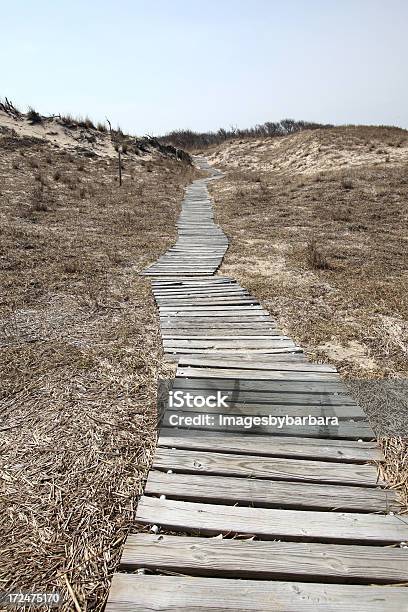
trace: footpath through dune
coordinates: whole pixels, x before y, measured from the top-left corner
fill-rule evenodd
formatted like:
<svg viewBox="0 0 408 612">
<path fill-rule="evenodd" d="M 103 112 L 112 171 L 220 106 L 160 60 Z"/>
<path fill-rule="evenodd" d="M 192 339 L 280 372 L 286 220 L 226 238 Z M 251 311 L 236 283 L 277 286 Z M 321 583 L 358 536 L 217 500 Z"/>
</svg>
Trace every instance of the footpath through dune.
<svg viewBox="0 0 408 612">
<path fill-rule="evenodd" d="M 300 346 L 278 329 L 273 319 L 252 295 L 232 278 L 216 274 L 228 246 L 227 237 L 213 219 L 213 207 L 206 184 L 221 177 L 203 158 L 195 159 L 200 168 L 207 170 L 210 177 L 194 181 L 187 189 L 178 223 L 178 242 L 144 273 L 151 278 L 154 296 L 159 309 L 161 332 L 165 354 L 177 362 L 177 371 L 161 425 L 156 452 L 143 495 L 138 504 L 135 522 L 146 526 L 145 532 L 128 535 L 118 572 L 114 576 L 106 610 L 185 610 L 364 611 L 407 610 L 407 590 L 397 584 L 408 583 L 407 548 L 399 545 L 408 540 L 408 524 L 393 513 L 399 510 L 396 496 L 378 476 L 377 463 L 384 459 L 364 412 L 351 397 L 333 366 L 308 362 Z"/>
</svg>

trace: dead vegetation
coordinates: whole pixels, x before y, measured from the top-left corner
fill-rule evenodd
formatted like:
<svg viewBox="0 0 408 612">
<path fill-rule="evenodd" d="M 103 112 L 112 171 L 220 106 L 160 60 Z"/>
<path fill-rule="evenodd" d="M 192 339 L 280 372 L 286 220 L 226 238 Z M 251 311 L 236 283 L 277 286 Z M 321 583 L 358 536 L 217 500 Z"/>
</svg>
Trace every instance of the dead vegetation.
<svg viewBox="0 0 408 612">
<path fill-rule="evenodd" d="M 279 144 L 231 143 L 213 151 L 212 162 L 227 172 L 228 176 L 212 185 L 218 221 L 233 239 L 222 271 L 236 276 L 257 295 L 291 335 L 307 348 L 312 357 L 331 360 L 346 377 L 402 377 L 407 375 L 408 305 L 408 254 L 405 231 L 408 215 L 408 134 L 399 128 L 337 128 L 303 133 L 279 139 Z M 382 151 L 388 151 L 392 161 L 387 162 L 376 154 L 380 142 Z"/>
<path fill-rule="evenodd" d="M 116 160 L 108 157 L 85 156 L 53 146 L 49 142 L 5 131 L 0 138 L 0 263 L 1 271 L 0 338 L 1 472 L 2 482 L 0 534 L 2 590 L 62 591 L 67 599 L 64 610 L 75 610 L 74 597 L 81 610 L 103 610 L 109 584 L 147 472 L 155 439 L 155 385 L 161 366 L 161 344 L 149 282 L 137 274 L 164 251 L 174 239 L 176 219 L 183 186 L 192 180 L 192 166 L 156 152 L 146 154 L 150 173 L 140 158 L 126 160 L 122 188 L 118 189 Z"/>
<path fill-rule="evenodd" d="M 393 489 L 397 491 L 402 504 L 404 514 L 408 514 L 408 437 L 381 437 L 380 442 L 385 459 L 384 465 L 380 465 L 381 470 L 380 475 L 388 481 Z"/>
</svg>

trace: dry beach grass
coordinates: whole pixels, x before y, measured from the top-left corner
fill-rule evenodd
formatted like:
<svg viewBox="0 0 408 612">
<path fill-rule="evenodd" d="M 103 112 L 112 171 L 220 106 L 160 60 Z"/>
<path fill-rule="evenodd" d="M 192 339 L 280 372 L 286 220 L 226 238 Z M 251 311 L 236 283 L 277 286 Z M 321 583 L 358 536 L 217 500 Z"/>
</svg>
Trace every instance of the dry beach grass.
<svg viewBox="0 0 408 612">
<path fill-rule="evenodd" d="M 226 171 L 226 178 L 212 185 L 218 221 L 233 239 L 222 271 L 238 276 L 279 319 L 285 329 L 306 347 L 313 356 L 333 360 L 345 376 L 365 375 L 372 378 L 401 377 L 407 375 L 408 305 L 408 256 L 406 226 L 408 215 L 408 132 L 394 128 L 335 128 L 301 133 L 272 141 L 269 147 L 265 141 L 226 144 L 211 155 L 212 162 Z"/>
<path fill-rule="evenodd" d="M 1 510 L 0 543 L 2 558 L 0 590 L 59 590 L 67 597 L 66 610 L 102 610 L 111 576 L 130 524 L 155 442 L 155 399 L 157 375 L 163 370 L 160 338 L 149 283 L 137 274 L 174 240 L 176 219 L 183 186 L 190 182 L 195 171 L 188 165 L 155 153 L 124 158 L 124 185 L 117 188 L 117 159 L 108 156 L 88 157 L 72 148 L 4 130 L 0 136 L 1 296 L 0 312 L 1 326 Z"/>
</svg>

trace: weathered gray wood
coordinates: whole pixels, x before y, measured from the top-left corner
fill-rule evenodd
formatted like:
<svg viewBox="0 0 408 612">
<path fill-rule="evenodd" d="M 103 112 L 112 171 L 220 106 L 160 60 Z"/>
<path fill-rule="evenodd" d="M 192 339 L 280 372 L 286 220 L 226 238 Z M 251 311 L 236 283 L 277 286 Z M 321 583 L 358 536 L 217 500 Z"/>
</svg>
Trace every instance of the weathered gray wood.
<svg viewBox="0 0 408 612">
<path fill-rule="evenodd" d="M 173 428 L 161 428 L 157 445 L 178 448 L 226 452 L 235 452 L 241 454 L 253 454 L 282 457 L 315 459 L 348 462 L 382 461 L 384 458 L 378 444 L 374 442 L 326 439 L 298 437 L 270 436 L 254 435 L 248 434 L 244 436 L 231 433 L 205 432 L 191 430 L 187 432 L 179 431 Z"/>
<path fill-rule="evenodd" d="M 407 612 L 407 596 L 406 589 L 402 587 L 375 587 L 364 585 L 343 585 L 319 583 L 243 580 L 191 577 L 120 574 L 115 574 L 105 612 L 144 612 L 148 611 L 163 612 L 202 612 L 210 610 L 218 612 L 386 612 L 394 611 Z"/>
<path fill-rule="evenodd" d="M 234 348 L 211 348 L 205 349 L 201 348 L 181 347 L 165 347 L 164 352 L 167 353 L 177 353 L 182 355 L 189 354 L 215 354 L 219 356 L 223 355 L 228 356 L 232 354 L 251 354 L 255 355 L 292 353 L 295 352 L 302 352 L 302 348 L 298 347 L 264 348 L 248 348 L 244 347 Z"/>
<path fill-rule="evenodd" d="M 207 374 L 207 368 L 216 368 L 222 371 L 226 368 L 233 369 L 235 374 L 235 369 L 276 371 L 297 372 L 319 372 L 336 373 L 337 371 L 335 367 L 325 364 L 317 364 L 304 361 L 300 363 L 296 361 L 291 362 L 279 361 L 277 357 L 273 358 L 259 357 L 254 360 L 245 360 L 233 358 L 220 360 L 217 356 L 207 356 L 199 357 L 189 356 L 180 358 L 180 366 L 188 366 L 198 368 L 205 368 Z"/>
<path fill-rule="evenodd" d="M 211 329 L 232 329 L 238 331 L 242 329 L 257 329 L 269 331 L 270 330 L 276 330 L 275 321 L 267 317 L 261 317 L 259 321 L 257 317 L 237 317 L 212 318 L 211 325 Z M 198 317 L 195 319 L 180 317 L 172 317 L 169 323 L 168 318 L 161 316 L 161 327 L 165 328 L 169 327 L 174 328 L 182 327 L 186 329 L 191 328 L 197 328 L 208 329 L 209 317 Z"/>
<path fill-rule="evenodd" d="M 321 580 L 325 582 L 386 583 L 408 582 L 408 555 L 406 550 L 377 547 L 335 545 L 312 543 L 258 541 L 161 535 L 138 534 L 129 536 L 123 551 L 119 567 L 128 571 L 140 568 L 178 572 L 190 575 L 261 579 L 299 580 L 306 579 Z"/>
<path fill-rule="evenodd" d="M 372 465 L 361 465 L 357 464 L 293 459 L 259 456 L 243 454 L 232 454 L 194 450 L 173 449 L 158 447 L 153 462 L 154 469 L 173 470 L 185 473 L 195 473 L 216 474 L 224 476 L 237 476 L 300 481 L 350 485 L 375 486 L 383 483 L 379 480 L 377 469 Z"/>
<path fill-rule="evenodd" d="M 212 339 L 200 340 L 196 339 L 184 340 L 180 339 L 164 340 L 163 343 L 164 347 L 181 347 L 206 349 L 210 348 L 225 349 L 243 349 L 258 348 L 266 349 L 275 348 L 295 348 L 296 346 L 292 340 L 286 338 L 282 339 L 276 338 L 272 338 L 267 340 L 259 339 L 249 339 L 238 340 L 233 337 L 227 340 L 216 340 Z"/>
<path fill-rule="evenodd" d="M 177 373 L 177 377 L 196 378 L 204 378 L 252 380 L 283 380 L 304 382 L 305 381 L 321 382 L 330 381 L 340 381 L 339 375 L 335 373 L 316 370 L 306 371 L 302 371 L 300 366 L 291 370 L 284 368 L 281 370 L 277 368 L 267 370 L 263 369 L 257 370 L 252 369 L 224 368 L 184 367 L 178 366 Z"/>
<path fill-rule="evenodd" d="M 233 505 L 239 504 L 252 505 L 259 507 L 337 510 L 353 512 L 376 512 L 387 513 L 391 511 L 399 511 L 402 507 L 398 504 L 394 490 L 370 487 L 335 485 L 292 481 L 270 480 L 236 477 L 225 477 L 197 474 L 173 473 L 151 470 L 145 488 L 145 495 L 164 495 L 172 499 Z"/>
<path fill-rule="evenodd" d="M 182 321 L 182 320 L 199 322 L 209 324 L 213 319 L 221 323 L 226 322 L 239 323 L 265 322 L 272 325 L 275 322 L 266 314 L 258 310 L 250 310 L 240 311 L 236 309 L 226 310 L 199 310 L 188 311 L 184 310 L 170 311 L 163 311 L 160 308 L 160 318 L 165 323 L 174 322 L 174 320 Z"/>
<path fill-rule="evenodd" d="M 231 306 L 254 305 L 259 303 L 255 299 L 247 297 L 237 296 L 231 296 L 209 297 L 204 296 L 194 297 L 190 296 L 186 298 L 160 298 L 156 297 L 156 301 L 161 309 L 166 308 L 172 308 L 174 311 L 180 307 L 208 306 L 210 308 L 218 306 Z"/>
<path fill-rule="evenodd" d="M 174 328 L 170 330 L 161 330 L 162 338 L 168 340 L 173 338 L 182 339 L 197 339 L 206 340 L 211 339 L 226 340 L 233 336 L 236 339 L 256 338 L 261 339 L 271 339 L 284 335 L 277 329 L 272 330 L 254 329 L 235 329 L 221 328 L 217 329 L 199 328 L 193 327 L 195 328 Z"/>
<path fill-rule="evenodd" d="M 283 393 L 289 393 L 294 395 L 299 394 L 333 395 L 338 399 L 348 398 L 347 402 L 340 403 L 355 403 L 349 395 L 347 387 L 339 380 L 326 382 L 318 381 L 276 380 L 256 380 L 233 378 L 190 378 L 178 376 L 174 382 L 174 389 L 215 390 L 233 390 L 236 392 L 257 392 L 260 394 L 264 392 L 285 394 Z"/>
<path fill-rule="evenodd" d="M 340 420 L 366 421 L 367 418 L 361 407 L 353 404 L 320 406 L 291 405 L 246 403 L 237 401 L 232 401 L 230 406 L 220 408 L 216 406 L 205 406 L 202 411 L 188 404 L 186 399 L 181 404 L 172 402 L 175 407 L 169 409 L 175 412 L 191 413 L 191 417 L 198 414 L 220 415 L 219 414 L 269 417 L 269 415 L 276 417 L 317 417 L 336 417 Z"/>
<path fill-rule="evenodd" d="M 231 534 L 235 533 L 256 535 L 261 539 L 282 539 L 301 541 L 334 542 L 374 544 L 395 544 L 408 540 L 408 523 L 393 515 L 378 515 L 332 512 L 321 512 L 297 510 L 283 510 L 259 508 L 237 507 L 169 500 L 143 496 L 138 505 L 136 519 L 142 523 L 159 525 L 171 529 L 178 529 L 188 532 L 194 531 L 204 535 Z"/>
<path fill-rule="evenodd" d="M 153 291 L 155 298 L 167 298 L 172 299 L 173 297 L 177 298 L 184 297 L 210 297 L 231 296 L 233 297 L 237 295 L 241 296 L 250 296 L 249 292 L 245 289 L 234 286 L 228 286 L 219 285 L 206 288 L 200 287 L 190 287 L 166 289 L 153 289 Z"/>
<path fill-rule="evenodd" d="M 211 307 L 204 306 L 196 307 L 192 306 L 188 307 L 160 307 L 160 316 L 170 318 L 179 316 L 180 317 L 200 318 L 215 317 L 240 317 L 245 318 L 250 317 L 259 320 L 270 320 L 267 312 L 261 308 L 256 306 L 240 306 Z"/>
</svg>

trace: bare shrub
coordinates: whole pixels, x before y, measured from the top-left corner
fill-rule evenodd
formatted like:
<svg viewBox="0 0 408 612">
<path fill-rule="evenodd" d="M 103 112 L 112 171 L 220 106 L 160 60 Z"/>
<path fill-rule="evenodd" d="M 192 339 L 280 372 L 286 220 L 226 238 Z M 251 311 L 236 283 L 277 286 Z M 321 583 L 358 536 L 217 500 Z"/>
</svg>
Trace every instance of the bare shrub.
<svg viewBox="0 0 408 612">
<path fill-rule="evenodd" d="M 329 264 L 326 258 L 317 245 L 315 238 L 312 238 L 307 244 L 307 259 L 309 264 L 311 268 L 319 270 L 326 270 L 330 268 Z"/>
</svg>

